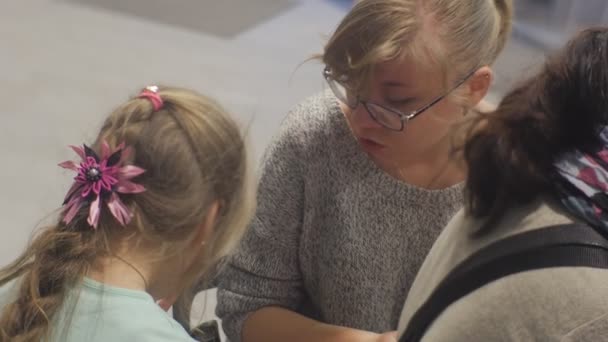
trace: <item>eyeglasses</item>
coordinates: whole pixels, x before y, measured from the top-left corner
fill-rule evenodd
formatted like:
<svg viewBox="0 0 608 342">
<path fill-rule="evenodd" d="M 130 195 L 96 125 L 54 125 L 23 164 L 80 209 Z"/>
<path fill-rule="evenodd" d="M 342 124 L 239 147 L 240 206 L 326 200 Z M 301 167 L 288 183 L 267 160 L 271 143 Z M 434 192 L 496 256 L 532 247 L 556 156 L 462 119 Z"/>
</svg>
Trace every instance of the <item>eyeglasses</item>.
<svg viewBox="0 0 608 342">
<path fill-rule="evenodd" d="M 362 100 L 359 95 L 353 96 L 352 92 L 345 86 L 345 80 L 338 80 L 332 74 L 330 68 L 326 66 L 323 72 L 323 76 L 337 99 L 346 105 L 351 109 L 356 109 L 359 104 L 363 105 L 372 119 L 382 126 L 390 130 L 397 131 L 403 131 L 406 123 L 424 112 L 442 100 L 452 92 L 459 87 L 473 75 L 476 69 L 469 73 L 454 86 L 442 95 L 436 98 L 429 103 L 418 109 L 408 113 L 404 113 L 398 110 L 376 103 Z"/>
</svg>

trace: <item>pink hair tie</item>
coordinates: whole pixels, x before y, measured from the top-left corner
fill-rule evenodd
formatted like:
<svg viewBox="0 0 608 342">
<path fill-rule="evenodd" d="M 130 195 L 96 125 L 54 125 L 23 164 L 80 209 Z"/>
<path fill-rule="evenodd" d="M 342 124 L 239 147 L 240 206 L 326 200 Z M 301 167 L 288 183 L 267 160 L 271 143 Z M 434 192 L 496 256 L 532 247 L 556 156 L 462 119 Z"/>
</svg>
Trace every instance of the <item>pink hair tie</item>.
<svg viewBox="0 0 608 342">
<path fill-rule="evenodd" d="M 144 88 L 138 97 L 141 98 L 145 98 L 149 100 L 152 104 L 155 111 L 159 110 L 163 107 L 164 103 L 162 99 L 158 93 L 159 89 L 158 86 L 149 86 L 145 88 Z"/>
</svg>

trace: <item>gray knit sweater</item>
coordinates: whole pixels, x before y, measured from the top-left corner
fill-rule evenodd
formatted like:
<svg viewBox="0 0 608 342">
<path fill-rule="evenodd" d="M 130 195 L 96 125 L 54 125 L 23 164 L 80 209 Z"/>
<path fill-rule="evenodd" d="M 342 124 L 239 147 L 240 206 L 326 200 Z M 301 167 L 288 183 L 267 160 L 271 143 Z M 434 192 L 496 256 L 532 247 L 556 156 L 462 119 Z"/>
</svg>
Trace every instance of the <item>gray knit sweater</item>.
<svg viewBox="0 0 608 342">
<path fill-rule="evenodd" d="M 254 219 L 239 248 L 219 278 L 217 315 L 222 319 L 225 332 L 231 341 L 239 342 L 242 325 L 249 314 L 265 306 L 280 306 L 327 323 L 378 332 L 395 331 L 406 295 L 425 256 L 446 223 L 462 205 L 461 185 L 433 191 L 410 186 L 391 177 L 378 168 L 359 148 L 333 96 L 326 92 L 304 102 L 289 114 L 283 123 L 279 133 L 266 151 L 258 194 L 258 208 Z"/>
</svg>

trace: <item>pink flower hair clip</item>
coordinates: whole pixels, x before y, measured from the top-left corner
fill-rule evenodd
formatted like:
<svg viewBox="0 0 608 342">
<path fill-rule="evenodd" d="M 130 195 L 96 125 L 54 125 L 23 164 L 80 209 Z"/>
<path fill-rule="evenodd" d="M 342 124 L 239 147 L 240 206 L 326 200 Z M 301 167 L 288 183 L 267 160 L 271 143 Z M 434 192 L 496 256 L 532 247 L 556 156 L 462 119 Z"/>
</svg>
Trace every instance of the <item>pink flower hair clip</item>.
<svg viewBox="0 0 608 342">
<path fill-rule="evenodd" d="M 61 167 L 72 170 L 78 173 L 73 184 L 66 195 L 63 205 L 65 206 L 63 222 L 69 224 L 84 205 L 89 205 L 89 213 L 87 221 L 93 228 L 97 228 L 102 204 L 104 201 L 112 214 L 122 226 L 126 226 L 131 221 L 132 213 L 120 199 L 119 194 L 136 194 L 146 191 L 143 186 L 132 182 L 131 179 L 145 172 L 145 170 L 136 166 L 123 164 L 132 152 L 131 147 L 125 147 L 124 143 L 120 144 L 115 150 L 111 151 L 107 142 L 103 141 L 101 158 L 90 148 L 84 144 L 83 147 L 69 146 L 81 157 L 82 161 L 79 165 L 72 161 L 66 161 L 59 164 Z"/>
</svg>

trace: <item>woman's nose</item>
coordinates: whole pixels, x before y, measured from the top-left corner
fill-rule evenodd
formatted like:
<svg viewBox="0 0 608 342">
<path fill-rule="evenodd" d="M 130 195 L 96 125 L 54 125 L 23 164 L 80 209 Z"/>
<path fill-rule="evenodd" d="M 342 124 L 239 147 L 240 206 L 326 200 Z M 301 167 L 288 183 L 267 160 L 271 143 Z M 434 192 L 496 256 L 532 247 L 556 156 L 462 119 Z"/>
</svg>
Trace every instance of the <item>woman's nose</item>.
<svg viewBox="0 0 608 342">
<path fill-rule="evenodd" d="M 354 111 L 353 109 L 353 120 L 355 124 L 361 128 L 369 129 L 376 128 L 381 128 L 382 126 L 378 123 L 374 119 L 368 111 L 364 104 L 360 103 Z"/>
</svg>

